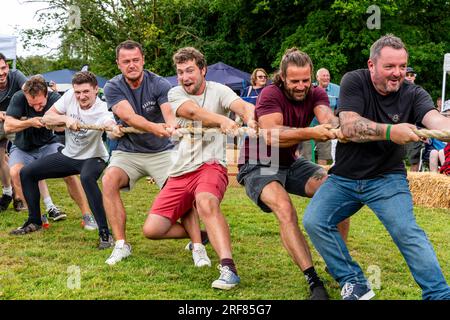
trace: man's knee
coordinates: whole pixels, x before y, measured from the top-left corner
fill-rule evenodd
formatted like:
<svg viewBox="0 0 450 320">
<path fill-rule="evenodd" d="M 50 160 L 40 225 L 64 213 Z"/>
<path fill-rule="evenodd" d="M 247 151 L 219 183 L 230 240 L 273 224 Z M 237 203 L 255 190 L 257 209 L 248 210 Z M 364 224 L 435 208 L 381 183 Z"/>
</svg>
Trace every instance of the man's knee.
<svg viewBox="0 0 450 320">
<path fill-rule="evenodd" d="M 107 170 L 102 178 L 103 193 L 106 194 L 111 193 L 115 193 L 119 191 L 121 187 L 121 181 L 122 179 L 120 174 L 115 174 L 114 170 Z"/>
<path fill-rule="evenodd" d="M 17 164 L 10 168 L 10 173 L 11 177 L 15 178 L 19 178 L 20 177 L 20 173 L 23 168 L 23 165 L 21 164 Z"/>
<path fill-rule="evenodd" d="M 220 203 L 219 199 L 218 199 L 214 196 L 211 194 L 203 194 L 200 196 L 196 197 L 196 208 L 198 212 L 198 214 L 202 217 L 207 216 L 215 212 L 219 209 Z"/>
</svg>

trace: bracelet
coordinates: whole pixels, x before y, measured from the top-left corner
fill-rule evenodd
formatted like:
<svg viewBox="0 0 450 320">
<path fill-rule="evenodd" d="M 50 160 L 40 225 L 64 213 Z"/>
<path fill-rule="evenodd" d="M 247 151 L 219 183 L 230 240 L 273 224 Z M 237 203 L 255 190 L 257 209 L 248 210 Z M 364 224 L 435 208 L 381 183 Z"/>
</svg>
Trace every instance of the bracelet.
<svg viewBox="0 0 450 320">
<path fill-rule="evenodd" d="M 386 134 L 386 140 L 388 141 L 392 140 L 390 138 L 390 133 L 392 125 L 393 124 L 389 124 L 387 125 Z"/>
</svg>

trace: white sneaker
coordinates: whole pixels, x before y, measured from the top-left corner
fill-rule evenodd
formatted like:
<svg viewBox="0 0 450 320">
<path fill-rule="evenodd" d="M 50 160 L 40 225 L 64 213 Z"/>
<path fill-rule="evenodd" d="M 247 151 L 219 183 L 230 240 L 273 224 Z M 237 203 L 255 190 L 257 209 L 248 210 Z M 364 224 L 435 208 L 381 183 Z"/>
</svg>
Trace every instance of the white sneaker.
<svg viewBox="0 0 450 320">
<path fill-rule="evenodd" d="M 127 243 L 126 244 L 124 240 L 117 240 L 116 243 L 111 255 L 110 256 L 105 262 L 109 265 L 113 265 L 122 260 L 123 259 L 127 258 L 131 253 L 131 245 Z"/>
<path fill-rule="evenodd" d="M 208 256 L 204 245 L 200 244 L 194 243 L 194 247 L 192 251 L 192 256 L 194 261 L 194 265 L 197 267 L 202 267 L 206 266 L 211 267 L 211 262 Z"/>
</svg>

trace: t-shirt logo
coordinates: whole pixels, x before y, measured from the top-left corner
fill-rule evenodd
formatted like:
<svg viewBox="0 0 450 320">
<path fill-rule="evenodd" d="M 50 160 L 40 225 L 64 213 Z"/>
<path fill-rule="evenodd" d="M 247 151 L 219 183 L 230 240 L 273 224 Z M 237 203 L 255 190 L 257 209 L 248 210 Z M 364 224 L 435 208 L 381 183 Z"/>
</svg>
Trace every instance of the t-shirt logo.
<svg viewBox="0 0 450 320">
<path fill-rule="evenodd" d="M 394 115 L 389 115 L 393 122 L 395 123 L 399 122 L 400 118 L 400 115 L 396 114 Z"/>
</svg>

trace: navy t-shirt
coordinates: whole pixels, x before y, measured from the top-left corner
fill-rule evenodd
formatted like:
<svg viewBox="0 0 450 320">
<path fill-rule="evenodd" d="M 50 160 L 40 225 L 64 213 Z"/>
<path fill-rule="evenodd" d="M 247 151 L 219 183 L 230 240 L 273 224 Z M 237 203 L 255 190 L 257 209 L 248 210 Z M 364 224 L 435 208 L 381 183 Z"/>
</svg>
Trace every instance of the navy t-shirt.
<svg viewBox="0 0 450 320">
<path fill-rule="evenodd" d="M 387 123 L 391 124 L 406 123 L 415 124 L 421 122 L 426 113 L 434 109 L 434 104 L 429 94 L 422 88 L 407 81 L 403 83 L 398 91 L 384 96 L 378 93 L 372 83 L 369 70 L 361 69 L 344 74 L 341 83 L 338 112 L 349 111 L 355 112 L 365 118 L 378 123 Z M 390 141 L 376 141 L 361 143 L 338 143 L 336 151 L 336 163 L 331 169 L 331 173 L 351 179 L 370 179 L 388 173 L 406 173 L 403 161 L 405 153 L 404 145 L 398 145 Z"/>
<path fill-rule="evenodd" d="M 274 113 L 281 113 L 283 117 L 283 126 L 298 128 L 304 128 L 309 126 L 314 116 L 314 108 L 319 105 L 329 106 L 329 99 L 324 89 L 319 87 L 311 87 L 309 92 L 304 101 L 294 101 L 288 98 L 282 89 L 275 85 L 271 84 L 263 89 L 258 98 L 255 111 L 256 121 L 262 116 Z M 246 139 L 244 152 L 240 155 L 244 154 L 244 159 L 240 158 L 240 163 L 247 162 L 255 162 L 266 164 L 271 163 L 272 165 L 289 166 L 296 160 L 295 151 L 299 145 L 295 145 L 285 148 L 272 149 L 266 146 L 264 138 L 257 138 L 256 144 L 254 139 Z M 267 148 L 265 152 L 263 148 Z M 273 155 L 271 151 L 275 151 Z"/>
<path fill-rule="evenodd" d="M 14 94 L 6 112 L 6 115 L 20 120 L 23 117 L 29 118 L 38 117 L 43 117 L 46 111 L 48 111 L 61 96 L 55 92 L 48 92 L 46 105 L 41 112 L 36 112 L 34 108 L 29 105 L 22 90 L 20 90 Z M 16 133 L 15 136 L 14 145 L 24 151 L 30 151 L 45 145 L 56 142 L 56 138 L 52 130 L 50 130 L 44 127 L 40 128 L 31 127 Z"/>
<path fill-rule="evenodd" d="M 144 70 L 144 78 L 139 88 L 135 89 L 130 88 L 123 75 L 119 75 L 108 81 L 104 88 L 104 94 L 109 109 L 112 111 L 112 107 L 124 100 L 128 101 L 132 107 L 135 113 L 154 123 L 165 123 L 160 107 L 164 103 L 168 102 L 167 94 L 171 86 L 167 80 L 149 71 Z M 174 147 L 169 138 L 161 138 L 149 133 L 143 134 L 125 134 L 118 142 L 117 150 L 128 152 L 143 153 L 154 153 L 164 151 Z M 125 127 L 129 126 L 116 116 L 116 120 Z"/>
</svg>

